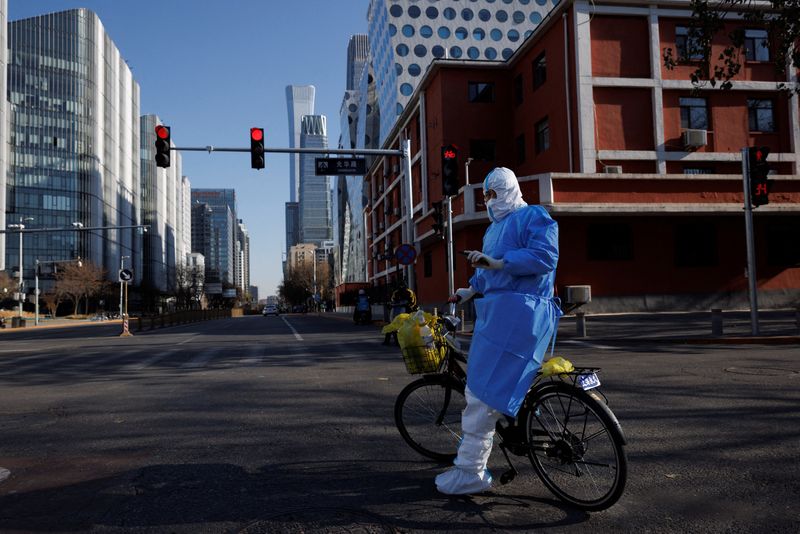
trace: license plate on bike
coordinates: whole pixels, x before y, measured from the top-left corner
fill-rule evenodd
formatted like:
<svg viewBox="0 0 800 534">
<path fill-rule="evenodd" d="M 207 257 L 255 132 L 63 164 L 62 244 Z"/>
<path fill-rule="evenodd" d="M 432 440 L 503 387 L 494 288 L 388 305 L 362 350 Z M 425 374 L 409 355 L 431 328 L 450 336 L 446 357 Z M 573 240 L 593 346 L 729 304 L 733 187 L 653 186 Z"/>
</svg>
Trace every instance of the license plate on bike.
<svg viewBox="0 0 800 534">
<path fill-rule="evenodd" d="M 579 386 L 584 390 L 589 390 L 600 386 L 600 382 L 599 378 L 596 373 L 591 373 L 589 374 L 585 374 L 579 375 L 577 381 Z"/>
</svg>

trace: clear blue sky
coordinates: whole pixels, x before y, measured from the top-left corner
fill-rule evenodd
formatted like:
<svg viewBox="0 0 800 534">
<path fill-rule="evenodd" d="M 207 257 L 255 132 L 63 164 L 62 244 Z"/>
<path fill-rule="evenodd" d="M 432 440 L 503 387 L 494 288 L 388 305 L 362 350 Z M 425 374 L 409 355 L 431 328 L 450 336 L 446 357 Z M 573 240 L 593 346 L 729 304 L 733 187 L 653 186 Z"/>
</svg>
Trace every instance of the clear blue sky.
<svg viewBox="0 0 800 534">
<path fill-rule="evenodd" d="M 264 127 L 267 147 L 288 147 L 288 122 L 284 86 L 310 84 L 316 86 L 316 113 L 328 116 L 329 145 L 336 145 L 339 135 L 339 109 L 345 88 L 346 50 L 350 35 L 367 32 L 367 0 L 9 0 L 9 21 L 83 6 L 96 12 L 125 59 L 141 89 L 141 114 L 158 114 L 172 129 L 172 140 L 179 146 L 249 147 L 249 127 Z M 252 171 L 248 153 L 191 153 L 183 153 L 183 173 L 189 177 L 193 187 L 236 189 L 239 213 L 251 236 L 251 283 L 258 286 L 261 298 L 274 293 L 281 278 L 281 256 L 284 246 L 284 204 L 289 198 L 288 172 L 289 155 L 268 153 L 265 170 Z"/>
</svg>

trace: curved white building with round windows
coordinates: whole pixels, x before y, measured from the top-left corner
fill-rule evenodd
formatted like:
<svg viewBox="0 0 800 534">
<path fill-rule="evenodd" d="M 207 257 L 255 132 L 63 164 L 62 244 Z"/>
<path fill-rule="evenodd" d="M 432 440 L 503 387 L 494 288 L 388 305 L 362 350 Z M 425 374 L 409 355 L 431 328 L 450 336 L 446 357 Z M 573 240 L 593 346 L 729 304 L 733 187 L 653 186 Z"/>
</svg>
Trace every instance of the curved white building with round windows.
<svg viewBox="0 0 800 534">
<path fill-rule="evenodd" d="M 380 145 L 403 110 L 425 70 L 434 58 L 487 61 L 508 59 L 519 46 L 545 17 L 558 0 L 371 0 L 368 12 L 370 49 L 377 87 L 380 116 Z"/>
</svg>

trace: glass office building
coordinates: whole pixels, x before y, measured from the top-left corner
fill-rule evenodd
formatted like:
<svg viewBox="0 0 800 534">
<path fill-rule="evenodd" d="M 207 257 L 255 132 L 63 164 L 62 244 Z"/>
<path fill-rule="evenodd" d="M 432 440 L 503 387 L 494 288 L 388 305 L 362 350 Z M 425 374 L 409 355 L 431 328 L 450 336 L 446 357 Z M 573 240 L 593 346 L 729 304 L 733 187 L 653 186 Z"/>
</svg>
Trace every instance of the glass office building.
<svg viewBox="0 0 800 534">
<path fill-rule="evenodd" d="M 233 285 L 235 281 L 236 258 L 235 239 L 237 230 L 236 221 L 236 204 L 235 189 L 191 189 L 192 206 L 199 204 L 206 204 L 209 211 L 205 212 L 209 218 L 209 242 L 203 245 L 204 250 L 196 247 L 193 239 L 193 251 L 205 254 L 206 282 L 220 282 Z"/>
<path fill-rule="evenodd" d="M 176 269 L 186 264 L 187 256 L 191 251 L 191 215 L 190 184 L 188 178 L 182 175 L 182 161 L 180 152 L 172 151 L 170 168 L 158 168 L 155 163 L 155 126 L 162 123 L 156 115 L 143 115 L 141 119 L 141 198 L 143 224 L 149 224 L 148 232 L 143 236 L 143 286 L 161 292 L 174 292 L 176 288 Z"/>
<path fill-rule="evenodd" d="M 77 221 L 87 227 L 136 225 L 140 223 L 139 87 L 126 63 L 97 16 L 87 9 L 74 9 L 8 23 L 8 70 L 7 93 L 10 106 L 9 159 L 5 223 L 11 224 L 27 218 L 34 219 L 25 223 L 28 228 L 67 228 Z M 111 229 L 92 231 L 66 231 L 29 234 L 24 237 L 24 275 L 32 287 L 34 262 L 73 259 L 79 256 L 105 268 L 110 280 L 116 280 L 121 258 L 128 255 L 126 266 L 133 266 L 137 284 L 141 275 L 141 233 L 135 229 Z M 20 264 L 18 247 L 10 246 L 5 249 L 6 267 L 15 267 Z"/>
<path fill-rule="evenodd" d="M 299 202 L 300 236 L 300 243 L 312 243 L 321 248 L 323 243 L 333 239 L 332 215 L 332 203 L 330 185 L 330 180 L 328 176 L 315 176 L 315 159 L 321 154 L 303 153 L 300 160 L 300 179 Z M 326 124 L 326 117 L 321 115 L 307 115 L 302 118 L 301 127 L 301 148 L 328 148 Z"/>
<path fill-rule="evenodd" d="M 7 99 L 7 56 L 8 50 L 7 46 L 0 46 L 0 230 L 4 230 L 6 221 L 6 200 L 8 147 L 9 107 Z M 7 43 L 7 22 L 8 0 L 0 0 L 0 43 Z M 5 234 L 0 234 L 0 270 L 5 270 L 5 248 L 7 238 Z"/>
</svg>

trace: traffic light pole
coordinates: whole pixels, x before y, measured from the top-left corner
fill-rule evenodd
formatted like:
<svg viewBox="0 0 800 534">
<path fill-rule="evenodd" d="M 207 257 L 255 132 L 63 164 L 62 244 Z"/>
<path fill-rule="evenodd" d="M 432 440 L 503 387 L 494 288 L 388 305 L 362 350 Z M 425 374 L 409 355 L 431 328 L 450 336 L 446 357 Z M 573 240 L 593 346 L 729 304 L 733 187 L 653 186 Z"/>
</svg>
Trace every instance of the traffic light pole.
<svg viewBox="0 0 800 534">
<path fill-rule="evenodd" d="M 756 268 L 751 198 L 750 183 L 749 152 L 748 147 L 741 150 L 742 158 L 743 188 L 744 192 L 745 221 L 746 231 L 747 263 L 747 271 L 749 290 L 750 309 L 751 321 L 751 332 L 753 336 L 759 335 Z"/>
<path fill-rule="evenodd" d="M 447 216 L 447 251 L 448 273 L 448 295 L 452 295 L 455 293 L 454 282 L 454 256 L 452 220 L 452 196 L 446 196 Z"/>
</svg>

